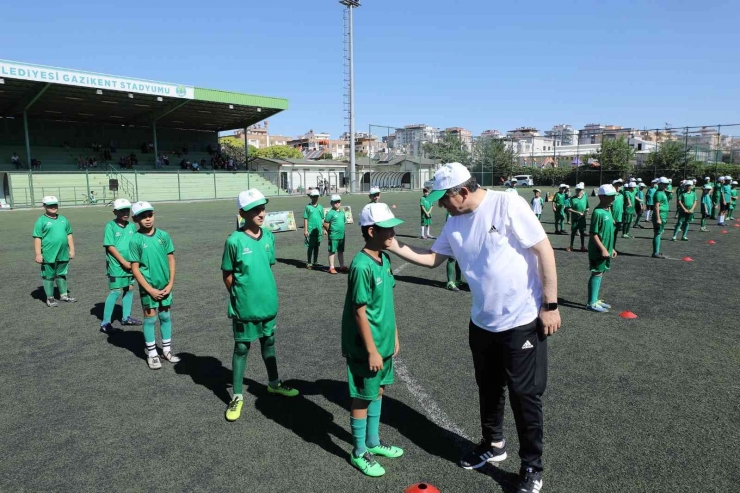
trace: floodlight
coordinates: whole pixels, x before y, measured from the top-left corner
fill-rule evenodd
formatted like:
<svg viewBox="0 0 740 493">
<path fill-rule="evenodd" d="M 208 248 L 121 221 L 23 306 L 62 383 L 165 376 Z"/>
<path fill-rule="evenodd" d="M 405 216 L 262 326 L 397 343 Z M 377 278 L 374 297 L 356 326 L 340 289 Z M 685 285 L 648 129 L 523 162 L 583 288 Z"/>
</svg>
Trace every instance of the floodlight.
<svg viewBox="0 0 740 493">
<path fill-rule="evenodd" d="M 163 100 L 163 98 L 161 97 L 157 97 L 157 101 L 162 102 Z"/>
<path fill-rule="evenodd" d="M 129 93 L 128 96 L 130 99 L 134 99 L 132 98 L 134 97 L 132 93 Z"/>
<path fill-rule="evenodd" d="M 234 106 L 230 104 L 229 107 L 229 109 L 234 109 Z"/>
<path fill-rule="evenodd" d="M 96 94 L 98 95 L 102 95 L 103 93 L 103 91 L 99 89 L 97 91 L 96 89 Z"/>
<path fill-rule="evenodd" d="M 261 112 L 263 110 L 261 108 L 257 108 L 257 112 Z"/>
<path fill-rule="evenodd" d="M 5 80 L 2 78 L 0 78 L 0 84 L 5 84 Z"/>
</svg>

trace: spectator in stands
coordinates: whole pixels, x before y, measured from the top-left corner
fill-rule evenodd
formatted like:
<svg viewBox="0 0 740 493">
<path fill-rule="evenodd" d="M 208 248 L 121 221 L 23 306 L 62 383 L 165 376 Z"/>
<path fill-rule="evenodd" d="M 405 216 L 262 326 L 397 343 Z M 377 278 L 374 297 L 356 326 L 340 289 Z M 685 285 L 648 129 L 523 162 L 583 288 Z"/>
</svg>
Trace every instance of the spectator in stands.
<svg viewBox="0 0 740 493">
<path fill-rule="evenodd" d="M 137 156 L 133 153 L 131 154 L 130 155 L 130 164 L 133 165 L 138 165 L 138 161 Z"/>
<path fill-rule="evenodd" d="M 162 163 L 165 165 L 169 166 L 170 164 L 168 155 L 166 153 L 162 155 Z"/>
<path fill-rule="evenodd" d="M 80 155 L 78 155 L 77 162 L 78 169 L 83 169 L 85 166 L 85 162 L 84 158 Z"/>
<path fill-rule="evenodd" d="M 41 161 L 38 160 L 34 158 L 34 159 L 31 160 L 31 164 L 32 168 L 37 170 L 41 168 Z"/>
<path fill-rule="evenodd" d="M 200 167 L 199 164 L 197 160 L 193 160 L 192 165 L 191 163 L 192 171 L 194 172 L 198 172 L 200 171 Z"/>
<path fill-rule="evenodd" d="M 119 165 L 121 168 L 125 168 L 127 164 L 127 160 L 126 157 L 122 156 L 120 156 L 119 161 Z"/>
<path fill-rule="evenodd" d="M 155 164 L 155 168 L 158 170 L 162 168 L 162 162 L 161 157 L 157 157 Z"/>
<path fill-rule="evenodd" d="M 117 152 L 115 143 L 112 139 L 109 144 L 110 151 L 111 153 L 115 153 Z"/>
<path fill-rule="evenodd" d="M 180 162 L 180 164 L 179 164 L 181 169 L 184 170 L 189 168 L 189 164 L 184 157 Z"/>
<path fill-rule="evenodd" d="M 206 160 L 204 159 L 203 158 L 200 162 L 199 168 L 205 168 L 207 164 Z"/>
<path fill-rule="evenodd" d="M 22 165 L 19 157 L 16 152 L 13 152 L 12 156 L 11 157 L 11 164 L 15 165 L 15 169 L 20 169 Z"/>
<path fill-rule="evenodd" d="M 96 195 L 95 197 L 95 192 L 91 190 L 89 195 L 89 199 L 91 204 L 96 204 L 97 202 Z"/>
<path fill-rule="evenodd" d="M 104 160 L 108 161 L 112 160 L 112 156 L 110 150 L 107 148 L 105 148 L 103 152 L 104 153 L 103 158 Z"/>
<path fill-rule="evenodd" d="M 92 167 L 93 167 L 97 168 L 98 166 L 97 158 L 93 158 L 92 161 Z"/>
</svg>

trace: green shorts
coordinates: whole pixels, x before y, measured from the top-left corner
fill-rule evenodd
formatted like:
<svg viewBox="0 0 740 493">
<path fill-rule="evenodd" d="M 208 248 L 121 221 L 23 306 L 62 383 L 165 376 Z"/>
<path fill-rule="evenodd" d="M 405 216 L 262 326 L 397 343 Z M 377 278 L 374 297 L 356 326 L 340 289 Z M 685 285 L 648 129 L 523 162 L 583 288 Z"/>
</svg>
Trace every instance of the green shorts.
<svg viewBox="0 0 740 493">
<path fill-rule="evenodd" d="M 684 220 L 685 222 L 692 223 L 694 219 L 694 214 L 692 213 L 687 214 L 682 212 L 679 212 L 679 217 L 678 215 L 679 220 Z"/>
<path fill-rule="evenodd" d="M 67 275 L 69 262 L 67 261 L 58 261 L 53 263 L 43 263 L 41 266 L 41 278 L 48 280 L 52 280 L 58 277 L 63 277 Z"/>
<path fill-rule="evenodd" d="M 368 362 L 351 359 L 347 359 L 347 373 L 350 397 L 369 401 L 377 399 L 380 394 L 380 388 L 394 383 L 393 357 L 390 357 L 383 360 L 383 369 L 378 372 L 371 372 L 368 367 Z"/>
<path fill-rule="evenodd" d="M 610 269 L 610 264 L 611 258 L 589 259 L 590 272 L 594 273 L 604 273 Z"/>
<path fill-rule="evenodd" d="M 235 342 L 251 342 L 259 339 L 263 337 L 269 337 L 274 334 L 276 327 L 276 317 L 269 320 L 261 321 L 251 321 L 232 320 L 232 325 Z"/>
<path fill-rule="evenodd" d="M 661 218 L 661 224 L 658 224 L 653 218 L 653 225 L 654 235 L 662 235 L 665 229 L 666 222 L 667 218 Z"/>
<path fill-rule="evenodd" d="M 421 226 L 430 226 L 432 223 L 432 218 L 430 217 L 422 217 L 421 220 Z"/>
<path fill-rule="evenodd" d="M 564 209 L 564 205 L 563 207 L 556 206 L 556 208 L 554 212 L 555 218 L 556 219 L 566 219 L 566 213 Z"/>
<path fill-rule="evenodd" d="M 576 214 L 572 214 L 571 221 L 571 230 L 573 231 L 580 230 L 581 232 L 585 232 L 587 226 L 585 214 L 584 216 L 580 216 Z"/>
<path fill-rule="evenodd" d="M 145 309 L 158 309 L 163 308 L 170 307 L 172 303 L 172 295 L 171 291 L 168 296 L 161 300 L 153 300 L 149 294 L 143 289 L 139 290 L 142 306 Z"/>
<path fill-rule="evenodd" d="M 112 290 L 116 289 L 120 289 L 133 286 L 135 283 L 133 276 L 112 277 L 108 276 L 109 284 L 109 289 Z"/>
<path fill-rule="evenodd" d="M 314 229 L 309 231 L 309 235 L 304 237 L 304 243 L 306 247 L 317 247 L 321 243 L 322 235 L 323 233 L 318 229 Z"/>
<path fill-rule="evenodd" d="M 344 238 L 340 239 L 328 239 L 328 253 L 333 254 L 339 252 L 344 252 L 345 246 L 345 239 Z"/>
</svg>

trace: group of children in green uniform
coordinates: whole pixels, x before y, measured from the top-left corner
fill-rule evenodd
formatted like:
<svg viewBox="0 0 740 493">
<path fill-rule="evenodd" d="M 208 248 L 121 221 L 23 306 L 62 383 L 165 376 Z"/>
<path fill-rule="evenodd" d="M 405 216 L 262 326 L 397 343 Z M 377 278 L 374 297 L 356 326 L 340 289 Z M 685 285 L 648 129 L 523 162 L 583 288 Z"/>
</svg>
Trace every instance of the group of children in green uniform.
<svg viewBox="0 0 740 493">
<path fill-rule="evenodd" d="M 365 245 L 348 269 L 348 285 L 342 318 L 341 348 L 346 361 L 349 392 L 352 399 L 350 418 L 353 440 L 350 462 L 367 476 L 380 477 L 386 472 L 375 457 L 396 458 L 403 455 L 403 449 L 379 440 L 379 427 L 384 387 L 393 383 L 393 357 L 399 349 L 393 297 L 395 282 L 388 253 L 383 252 L 391 245 L 395 235 L 394 227 L 404 222 L 395 217 L 387 205 L 379 202 L 379 192 L 361 212 L 360 223 Z M 252 342 L 259 340 L 269 382 L 267 392 L 293 398 L 300 392 L 283 383 L 278 376 L 275 343 L 278 291 L 271 267 L 276 263 L 275 238 L 269 228 L 263 228 L 268 200 L 258 189 L 252 189 L 239 194 L 237 201 L 241 225 L 225 242 L 221 265 L 223 280 L 229 295 L 228 316 L 231 320 L 234 339 L 233 368 L 233 395 L 224 415 L 229 422 L 240 418 L 243 402 L 243 382 L 248 352 Z M 154 226 L 154 208 L 147 202 L 131 203 L 123 198 L 114 202 L 115 219 L 106 225 L 104 237 L 110 292 L 106 300 L 101 331 L 110 334 L 116 332 L 111 323 L 112 313 L 119 296 L 123 293 L 124 325 L 143 325 L 130 316 L 134 283 L 138 283 L 144 315 L 143 328 L 150 369 L 162 368 L 154 333 L 157 317 L 160 323 L 163 358 L 174 364 L 181 360 L 172 352 L 172 327 L 170 313 L 175 272 L 174 246 L 168 234 Z M 74 302 L 67 292 L 66 279 L 69 259 L 75 258 L 71 224 L 58 213 L 58 199 L 50 196 L 42 199 L 46 212 L 37 222 L 33 234 L 37 261 L 41 266 L 48 306 L 57 306 L 53 291 L 55 280 L 63 301 Z M 333 254 L 338 253 L 342 268 L 345 218 L 338 196 L 331 196 L 332 208 L 325 216 L 313 196 L 304 216 L 311 255 L 320 242 L 320 227 L 329 237 L 330 264 L 333 269 Z M 130 216 L 137 225 L 137 230 L 129 221 Z"/>
</svg>

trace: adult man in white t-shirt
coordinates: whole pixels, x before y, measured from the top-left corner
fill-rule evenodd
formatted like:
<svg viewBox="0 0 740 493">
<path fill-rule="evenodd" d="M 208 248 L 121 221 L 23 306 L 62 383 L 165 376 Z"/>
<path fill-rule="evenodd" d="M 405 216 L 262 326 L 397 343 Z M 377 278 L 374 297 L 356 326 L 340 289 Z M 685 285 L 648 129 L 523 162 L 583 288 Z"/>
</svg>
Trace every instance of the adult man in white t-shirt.
<svg viewBox="0 0 740 493">
<path fill-rule="evenodd" d="M 457 162 L 443 165 L 435 174 L 434 189 L 429 196 L 449 211 L 450 216 L 431 250 L 409 246 L 395 240 L 389 250 L 407 261 L 432 268 L 441 265 L 449 257 L 455 257 L 468 281 L 473 299 L 469 329 L 469 339 L 479 391 L 482 434 L 482 441 L 459 461 L 465 469 L 480 468 L 487 462 L 499 462 L 507 458 L 503 429 L 505 391 L 507 386 L 520 444 L 521 474 L 518 492 L 539 492 L 542 486 L 543 415 L 541 397 L 546 387 L 547 369 L 547 337 L 560 329 L 560 316 L 557 305 L 557 277 L 554 253 L 544 230 L 525 200 L 516 194 L 483 190 L 465 167 Z"/>
</svg>

